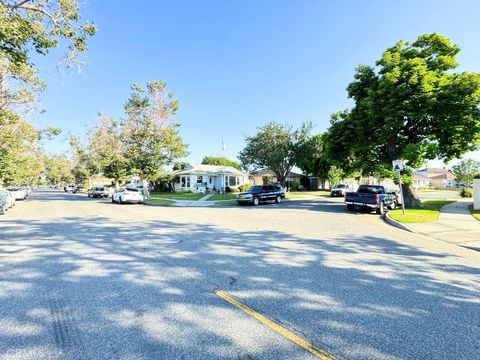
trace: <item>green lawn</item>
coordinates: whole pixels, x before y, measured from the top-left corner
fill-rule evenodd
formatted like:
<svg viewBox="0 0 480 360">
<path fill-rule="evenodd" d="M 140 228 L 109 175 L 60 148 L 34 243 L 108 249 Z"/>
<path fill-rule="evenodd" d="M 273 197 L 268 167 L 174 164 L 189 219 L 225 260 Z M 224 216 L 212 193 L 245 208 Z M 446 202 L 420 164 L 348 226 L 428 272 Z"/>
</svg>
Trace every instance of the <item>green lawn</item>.
<svg viewBox="0 0 480 360">
<path fill-rule="evenodd" d="M 389 216 L 393 219 L 400 222 L 405 223 L 422 223 L 435 222 L 438 218 L 440 212 L 440 208 L 446 205 L 456 201 L 448 200 L 430 200 L 422 202 L 422 208 L 407 208 L 405 216 L 402 213 L 402 209 L 398 208 L 395 210 L 389 212 Z"/>
<path fill-rule="evenodd" d="M 480 210 L 474 210 L 473 208 L 473 204 L 471 204 L 470 206 L 469 204 L 469 209 L 471 213 L 474 218 L 480 221 Z"/>
<path fill-rule="evenodd" d="M 198 200 L 205 196 L 206 195 L 202 193 L 180 192 L 151 192 L 150 195 L 152 197 L 168 199 L 189 200 Z"/>
<path fill-rule="evenodd" d="M 235 200 L 237 194 L 235 193 L 227 193 L 223 194 L 213 194 L 209 199 L 208 197 L 207 201 L 211 201 L 228 200 Z"/>
<path fill-rule="evenodd" d="M 290 191 L 285 193 L 287 199 L 301 199 L 307 197 L 318 196 L 327 197 L 325 196 L 330 196 L 330 192 L 328 191 Z"/>
<path fill-rule="evenodd" d="M 420 193 L 437 192 L 450 192 L 454 193 L 458 192 L 458 190 L 452 189 L 419 189 L 416 191 Z"/>
<path fill-rule="evenodd" d="M 175 203 L 174 201 L 163 199 L 152 199 L 145 202 L 146 204 L 159 205 L 171 205 Z"/>
</svg>

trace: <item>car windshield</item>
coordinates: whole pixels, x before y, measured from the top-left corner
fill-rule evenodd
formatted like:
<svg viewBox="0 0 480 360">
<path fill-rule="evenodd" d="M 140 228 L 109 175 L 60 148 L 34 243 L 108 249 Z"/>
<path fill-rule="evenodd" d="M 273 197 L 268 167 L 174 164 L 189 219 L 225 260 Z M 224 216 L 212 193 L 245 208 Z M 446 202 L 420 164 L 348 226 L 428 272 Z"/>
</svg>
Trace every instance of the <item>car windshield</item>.
<svg viewBox="0 0 480 360">
<path fill-rule="evenodd" d="M 253 186 L 249 188 L 246 192 L 251 193 L 259 193 L 261 190 L 262 186 L 258 185 L 254 186 Z"/>
<path fill-rule="evenodd" d="M 346 188 L 346 185 L 342 184 L 339 184 L 335 186 L 335 188 L 340 189 Z"/>
<path fill-rule="evenodd" d="M 126 188 L 126 191 L 139 192 L 139 189 L 133 188 Z"/>
</svg>

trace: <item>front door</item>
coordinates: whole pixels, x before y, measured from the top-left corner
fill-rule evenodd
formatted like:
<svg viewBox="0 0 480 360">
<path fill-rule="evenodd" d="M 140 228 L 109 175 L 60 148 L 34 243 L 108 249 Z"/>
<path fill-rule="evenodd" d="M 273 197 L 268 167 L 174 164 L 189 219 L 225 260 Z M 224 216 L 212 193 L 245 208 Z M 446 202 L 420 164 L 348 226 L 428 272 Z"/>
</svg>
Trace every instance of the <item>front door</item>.
<svg viewBox="0 0 480 360">
<path fill-rule="evenodd" d="M 184 189 L 190 189 L 190 184 L 191 186 L 190 180 L 190 176 L 180 176 L 180 180 L 181 188 Z"/>
</svg>

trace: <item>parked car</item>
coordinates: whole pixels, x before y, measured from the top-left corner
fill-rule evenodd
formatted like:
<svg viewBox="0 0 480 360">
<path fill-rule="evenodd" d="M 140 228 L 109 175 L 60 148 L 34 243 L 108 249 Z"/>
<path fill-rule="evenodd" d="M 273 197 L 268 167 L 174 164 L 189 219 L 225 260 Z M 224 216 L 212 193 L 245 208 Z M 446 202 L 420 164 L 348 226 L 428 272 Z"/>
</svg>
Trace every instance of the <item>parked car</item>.
<svg viewBox="0 0 480 360">
<path fill-rule="evenodd" d="M 112 203 L 120 203 L 118 204 L 127 203 L 143 203 L 144 199 L 144 197 L 140 189 L 132 187 L 129 187 L 125 188 L 120 188 L 119 191 L 114 192 L 112 196 Z"/>
<path fill-rule="evenodd" d="M 78 186 L 72 191 L 74 194 L 79 193 L 85 193 L 85 188 L 82 186 Z"/>
<path fill-rule="evenodd" d="M 27 197 L 27 192 L 26 190 L 19 187 L 12 187 L 7 189 L 15 198 L 15 200 L 25 200 Z"/>
<path fill-rule="evenodd" d="M 14 206 L 15 206 L 16 201 L 15 196 L 13 196 L 9 190 L 5 189 L 0 189 L 0 197 L 5 198 L 5 202 L 8 210 L 9 209 L 11 208 Z"/>
<path fill-rule="evenodd" d="M 330 195 L 333 197 L 344 197 L 346 193 L 347 192 L 349 192 L 353 191 L 353 187 L 351 185 L 347 184 L 337 184 L 331 190 L 331 191 Z"/>
<path fill-rule="evenodd" d="M 397 195 L 389 192 L 382 186 L 378 185 L 360 185 L 357 192 L 347 192 L 345 196 L 345 204 L 347 205 L 347 209 L 351 211 L 358 209 L 375 210 L 378 215 L 383 215 L 386 209 L 395 209 L 397 205 L 396 199 Z"/>
<path fill-rule="evenodd" d="M 68 184 L 64 187 L 64 191 L 67 192 L 73 192 L 75 190 L 76 186 L 75 184 Z"/>
<path fill-rule="evenodd" d="M 285 198 L 285 194 L 284 190 L 281 186 L 266 184 L 268 185 L 255 185 L 249 188 L 247 191 L 239 193 L 236 198 L 237 202 L 240 204 L 252 204 L 256 206 L 260 204 L 260 202 L 273 201 L 279 203 Z"/>
<path fill-rule="evenodd" d="M 112 192 L 112 191 L 110 188 L 106 187 L 94 187 L 88 191 L 88 197 L 95 198 L 99 197 L 102 198 L 107 198 L 111 196 Z"/>
</svg>

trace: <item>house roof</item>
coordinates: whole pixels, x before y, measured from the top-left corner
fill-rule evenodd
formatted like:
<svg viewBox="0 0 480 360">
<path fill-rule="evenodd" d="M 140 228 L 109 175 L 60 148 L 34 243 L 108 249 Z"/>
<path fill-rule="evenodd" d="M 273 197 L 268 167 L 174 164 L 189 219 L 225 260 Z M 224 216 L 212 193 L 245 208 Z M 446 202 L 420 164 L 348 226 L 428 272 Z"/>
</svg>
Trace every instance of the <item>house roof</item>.
<svg viewBox="0 0 480 360">
<path fill-rule="evenodd" d="M 255 176 L 276 176 L 276 174 L 272 171 L 268 169 L 264 169 L 253 173 L 252 175 Z M 288 177 L 304 177 L 305 175 L 293 172 L 289 172 L 287 176 Z"/>
<path fill-rule="evenodd" d="M 450 172 L 448 172 L 446 173 L 434 176 L 433 176 L 429 179 L 436 180 L 455 180 L 455 175 Z"/>
<path fill-rule="evenodd" d="M 213 175 L 211 176 L 220 175 L 229 175 L 244 176 L 248 176 L 248 175 L 239 170 L 229 166 L 208 165 L 194 164 L 196 165 L 191 165 L 181 170 L 179 170 L 172 172 L 176 175 Z"/>
<path fill-rule="evenodd" d="M 413 177 L 413 180 L 422 181 L 428 181 L 431 179 L 428 177 L 423 175 L 417 174 L 416 173 Z"/>
</svg>

